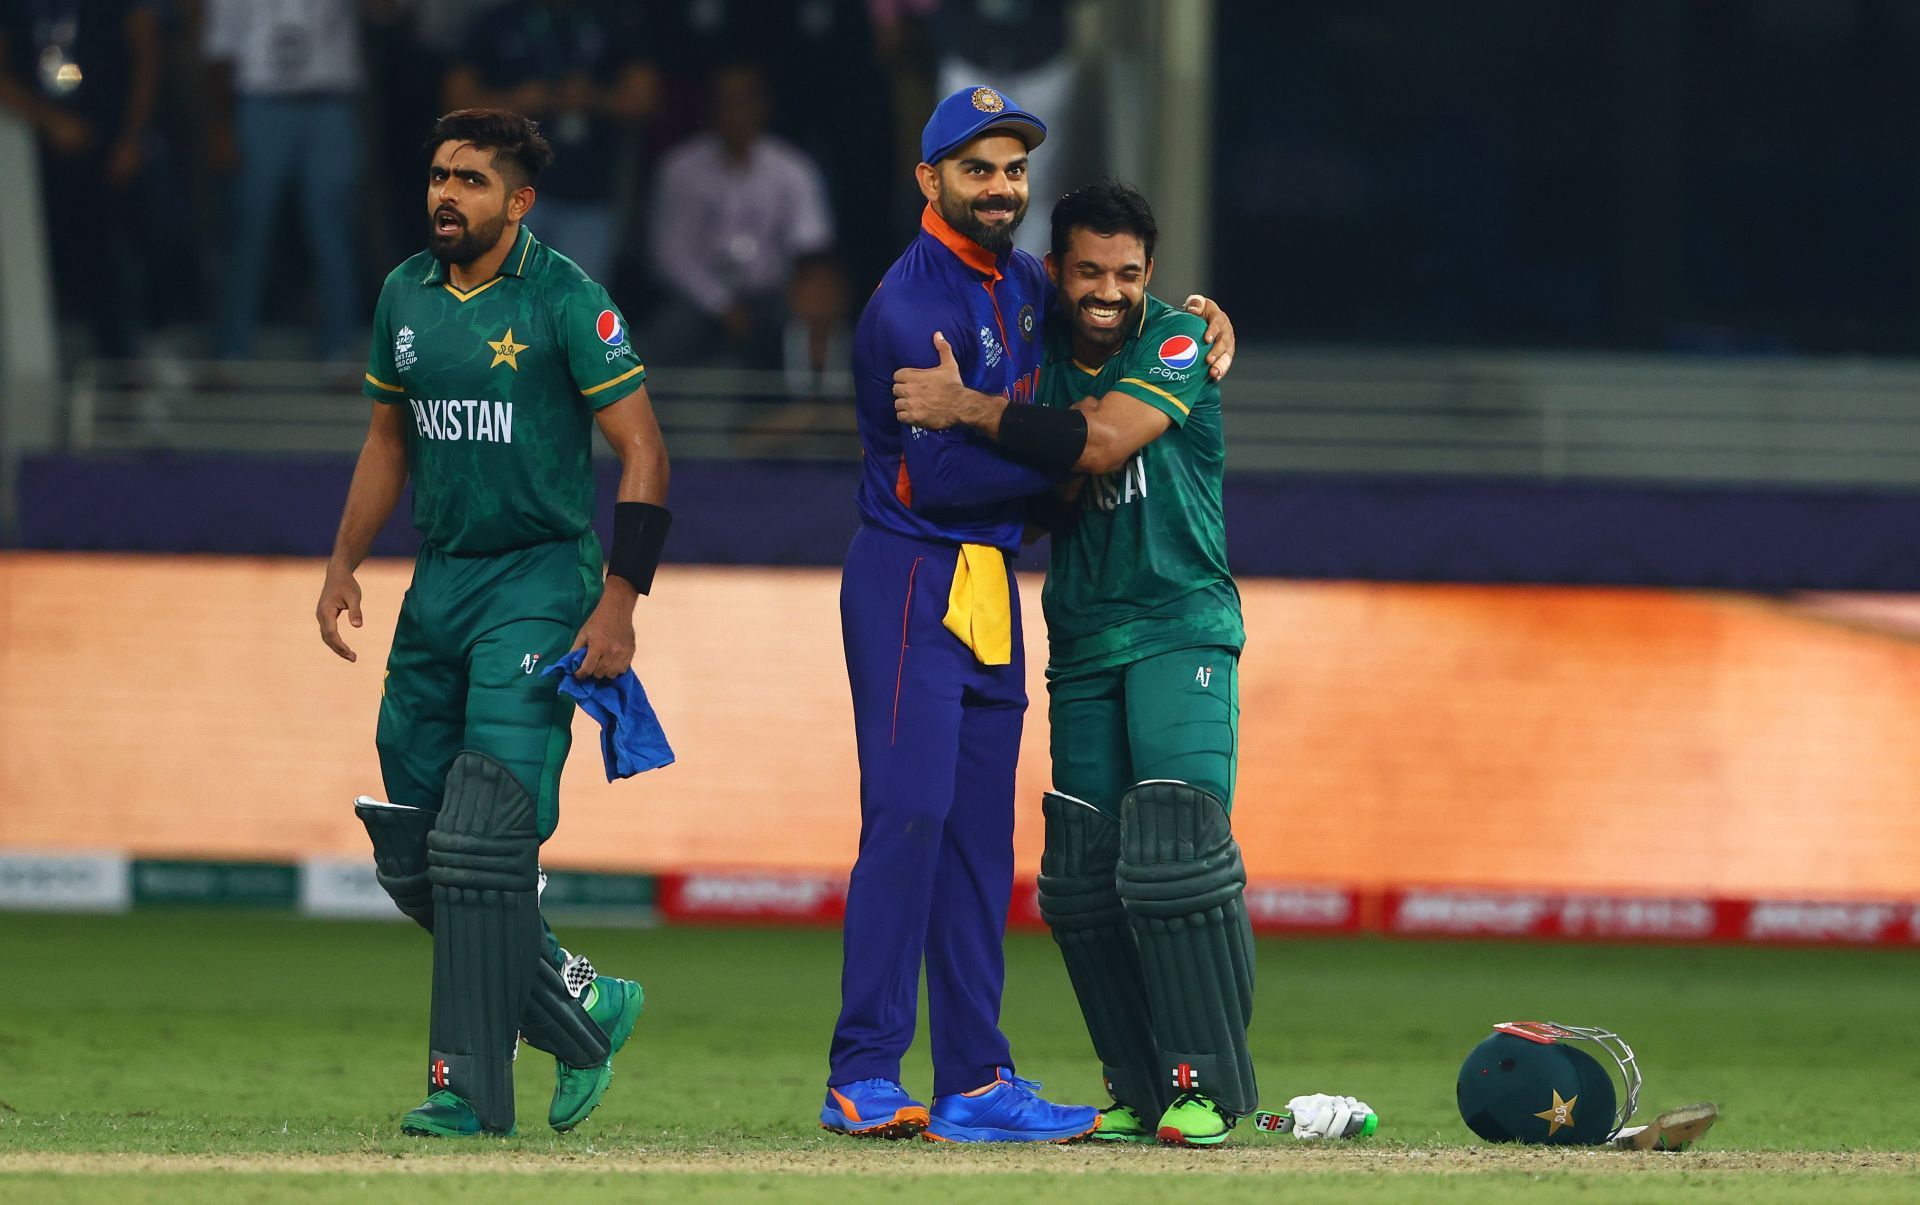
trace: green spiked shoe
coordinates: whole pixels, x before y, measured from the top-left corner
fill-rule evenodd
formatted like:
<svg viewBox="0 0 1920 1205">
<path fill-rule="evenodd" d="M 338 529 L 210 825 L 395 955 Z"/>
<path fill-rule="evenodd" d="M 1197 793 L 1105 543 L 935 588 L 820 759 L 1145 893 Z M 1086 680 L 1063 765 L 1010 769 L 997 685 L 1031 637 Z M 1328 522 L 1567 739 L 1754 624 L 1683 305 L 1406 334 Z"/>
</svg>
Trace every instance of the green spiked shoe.
<svg viewBox="0 0 1920 1205">
<path fill-rule="evenodd" d="M 603 1097 L 613 1075 L 611 1064 L 613 1055 L 619 1052 L 631 1036 L 643 1008 L 644 992 L 637 982 L 599 975 L 586 988 L 585 1008 L 588 1014 L 609 1038 L 609 1053 L 606 1060 L 591 1068 L 574 1068 L 563 1062 L 556 1062 L 556 1085 L 549 1112 L 549 1124 L 555 1131 L 566 1132 L 585 1121 Z"/>
<path fill-rule="evenodd" d="M 1100 1112 L 1100 1125 L 1089 1137 L 1096 1142 L 1113 1143 L 1154 1143 L 1157 1135 L 1146 1124 L 1135 1110 L 1124 1104 L 1116 1103 Z"/>
<path fill-rule="evenodd" d="M 439 1137 L 465 1137 L 481 1135 L 485 1133 L 475 1112 L 466 1101 L 451 1091 L 442 1090 L 432 1093 L 423 1104 L 408 1112 L 403 1119 L 403 1133 L 416 1136 Z"/>
<path fill-rule="evenodd" d="M 1224 1143 L 1234 1123 L 1212 1100 L 1196 1092 L 1179 1096 L 1161 1117 L 1157 1131 L 1158 1140 L 1164 1144 L 1193 1147 L 1213 1147 Z"/>
</svg>

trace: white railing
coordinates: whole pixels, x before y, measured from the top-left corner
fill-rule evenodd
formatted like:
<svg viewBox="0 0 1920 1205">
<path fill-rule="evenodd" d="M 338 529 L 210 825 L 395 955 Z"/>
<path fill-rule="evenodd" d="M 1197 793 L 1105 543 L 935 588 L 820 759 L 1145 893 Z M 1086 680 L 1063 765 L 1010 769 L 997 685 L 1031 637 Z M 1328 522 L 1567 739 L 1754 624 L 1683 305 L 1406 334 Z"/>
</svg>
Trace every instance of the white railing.
<svg viewBox="0 0 1920 1205">
<path fill-rule="evenodd" d="M 1624 480 L 1920 487 L 1920 365 L 1901 362 L 1717 360 L 1659 357 L 1473 353 L 1262 351 L 1245 348 L 1225 393 L 1230 466 L 1236 471 Z M 358 371 L 291 363 L 98 364 L 72 390 L 67 442 L 78 451 L 163 450 L 255 452 L 351 452 L 360 442 L 368 414 Z M 648 387 L 674 455 L 699 458 L 843 459 L 858 456 L 847 379 L 830 380 L 816 397 L 796 396 L 781 374 L 662 368 L 653 370 Z"/>
</svg>

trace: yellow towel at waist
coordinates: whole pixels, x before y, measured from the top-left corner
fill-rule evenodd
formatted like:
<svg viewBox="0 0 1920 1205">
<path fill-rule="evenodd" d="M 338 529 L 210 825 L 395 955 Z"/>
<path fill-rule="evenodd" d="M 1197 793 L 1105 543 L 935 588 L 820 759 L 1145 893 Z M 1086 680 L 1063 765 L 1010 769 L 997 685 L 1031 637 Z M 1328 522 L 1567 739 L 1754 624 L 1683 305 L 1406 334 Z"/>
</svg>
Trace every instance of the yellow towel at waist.
<svg viewBox="0 0 1920 1205">
<path fill-rule="evenodd" d="M 1008 570 L 1000 548 L 969 543 L 959 547 L 944 625 L 963 642 L 983 665 L 1007 665 L 1011 663 L 1012 625 Z"/>
</svg>

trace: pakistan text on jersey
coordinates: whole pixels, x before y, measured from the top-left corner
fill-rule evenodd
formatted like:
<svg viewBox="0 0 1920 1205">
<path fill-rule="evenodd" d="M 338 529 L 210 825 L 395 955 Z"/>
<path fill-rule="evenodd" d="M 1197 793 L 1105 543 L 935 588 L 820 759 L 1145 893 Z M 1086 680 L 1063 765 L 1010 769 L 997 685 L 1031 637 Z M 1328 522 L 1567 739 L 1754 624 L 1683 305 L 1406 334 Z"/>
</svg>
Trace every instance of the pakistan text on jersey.
<svg viewBox="0 0 1920 1205">
<path fill-rule="evenodd" d="M 513 403 L 480 399 L 409 399 L 421 438 L 448 441 L 480 441 L 502 443 L 512 443 Z"/>
<path fill-rule="evenodd" d="M 1119 469 L 1089 478 L 1081 493 L 1081 502 L 1084 509 L 1091 511 L 1113 512 L 1118 506 L 1147 497 L 1147 486 L 1143 452 L 1138 452 Z"/>
</svg>

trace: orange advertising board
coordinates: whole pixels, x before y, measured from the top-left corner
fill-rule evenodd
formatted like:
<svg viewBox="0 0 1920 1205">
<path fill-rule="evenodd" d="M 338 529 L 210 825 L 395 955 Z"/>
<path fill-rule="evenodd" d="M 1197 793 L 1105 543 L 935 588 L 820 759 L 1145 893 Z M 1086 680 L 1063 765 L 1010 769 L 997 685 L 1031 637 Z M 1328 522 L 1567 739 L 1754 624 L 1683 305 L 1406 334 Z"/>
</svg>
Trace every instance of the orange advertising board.
<svg viewBox="0 0 1920 1205">
<path fill-rule="evenodd" d="M 1405 884 L 1728 895 L 1920 898 L 1920 644 L 1899 634 L 1749 597 L 1616 589 L 1243 582 L 1250 645 L 1243 663 L 1241 760 L 1235 823 L 1252 876 L 1380 889 Z M 0 849 L 118 849 L 141 855 L 289 861 L 365 850 L 350 799 L 381 792 L 372 738 L 383 660 L 410 565 L 399 561 L 365 566 L 366 627 L 348 632 L 361 660 L 348 666 L 319 644 L 311 615 L 322 566 L 306 560 L 0 554 Z M 856 848 L 857 780 L 833 571 L 673 567 L 640 609 L 638 667 L 679 759 L 673 767 L 606 784 L 591 723 L 581 717 L 563 787 L 561 827 L 542 855 L 549 866 L 642 872 L 715 865 L 844 872 Z M 1020 776 L 1018 849 L 1024 873 L 1038 866 L 1038 796 L 1047 783 L 1044 686 L 1036 656 Z M 1045 648 L 1034 578 L 1026 580 L 1029 647 Z"/>
</svg>

